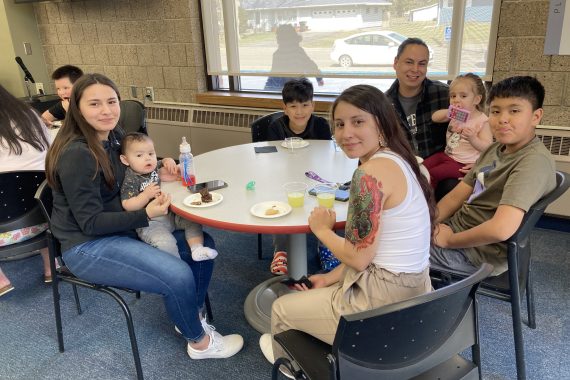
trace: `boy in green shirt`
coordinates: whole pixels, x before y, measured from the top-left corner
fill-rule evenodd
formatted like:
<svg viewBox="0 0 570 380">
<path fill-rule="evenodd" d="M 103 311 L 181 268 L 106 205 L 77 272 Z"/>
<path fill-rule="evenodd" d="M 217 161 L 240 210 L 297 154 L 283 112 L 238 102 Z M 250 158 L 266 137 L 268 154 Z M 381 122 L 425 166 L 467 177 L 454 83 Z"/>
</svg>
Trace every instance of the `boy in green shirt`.
<svg viewBox="0 0 570 380">
<path fill-rule="evenodd" d="M 543 115 L 544 87 L 535 77 L 517 76 L 502 80 L 491 88 L 489 95 L 489 123 L 496 141 L 480 157 L 472 169 L 459 184 L 438 203 L 438 227 L 435 232 L 430 261 L 434 265 L 469 274 L 475 272 L 482 263 L 491 263 L 495 268 L 493 275 L 498 275 L 507 270 L 507 248 L 504 242 L 514 234 L 521 224 L 524 215 L 535 202 L 554 189 L 556 185 L 555 164 L 549 151 L 535 135 L 535 129 Z"/>
</svg>

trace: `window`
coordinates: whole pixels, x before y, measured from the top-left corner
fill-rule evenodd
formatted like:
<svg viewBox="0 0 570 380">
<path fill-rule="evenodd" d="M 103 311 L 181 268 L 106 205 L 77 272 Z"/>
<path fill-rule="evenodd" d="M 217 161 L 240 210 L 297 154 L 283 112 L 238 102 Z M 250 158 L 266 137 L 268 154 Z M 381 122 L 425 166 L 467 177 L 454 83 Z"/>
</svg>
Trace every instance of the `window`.
<svg viewBox="0 0 570 380">
<path fill-rule="evenodd" d="M 371 39 L 372 41 L 372 36 L 370 35 L 363 35 L 365 36 L 360 36 L 355 38 L 351 38 L 346 40 L 347 43 L 353 45 L 372 45 Z"/>
<path fill-rule="evenodd" d="M 340 0 L 329 2 L 298 0 L 211 0 L 201 2 L 208 71 L 219 87 L 242 91 L 278 91 L 287 78 L 302 76 L 308 77 L 314 84 L 316 93 L 335 94 L 354 84 L 366 82 L 386 91 L 395 77 L 392 63 L 400 43 L 408 37 L 419 37 L 429 45 L 430 53 L 429 78 L 449 81 L 460 73 L 475 72 L 487 81 L 491 80 L 500 0 L 461 0 L 435 1 L 427 6 L 424 0 L 382 0 L 356 1 Z M 324 84 L 320 85 L 317 79 L 324 78 Z"/>
</svg>

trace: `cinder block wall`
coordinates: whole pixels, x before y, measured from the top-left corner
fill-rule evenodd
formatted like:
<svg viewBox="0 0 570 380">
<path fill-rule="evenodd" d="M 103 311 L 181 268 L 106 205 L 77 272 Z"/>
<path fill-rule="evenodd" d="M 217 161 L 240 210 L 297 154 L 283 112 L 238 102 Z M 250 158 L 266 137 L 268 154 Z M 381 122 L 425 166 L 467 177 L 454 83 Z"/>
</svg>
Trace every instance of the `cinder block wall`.
<svg viewBox="0 0 570 380">
<path fill-rule="evenodd" d="M 497 81 L 513 75 L 527 75 L 536 76 L 546 87 L 545 112 L 542 124 L 549 125 L 570 126 L 570 56 L 552 56 L 543 54 L 549 6 L 549 1 L 534 1 L 528 0 L 512 1 L 502 0 L 497 45 L 497 49 L 494 64 L 493 82 Z"/>
<path fill-rule="evenodd" d="M 206 90 L 206 76 L 203 59 L 203 43 L 200 30 L 197 0 L 62 0 L 58 2 L 35 3 L 34 7 L 49 72 L 61 65 L 69 63 L 78 65 L 88 71 L 102 72 L 114 79 L 118 84 L 124 97 L 131 97 L 127 86 L 136 85 L 139 89 L 139 98 L 143 87 L 154 86 L 157 101 L 195 102 L 195 94 Z M 516 1 L 502 0 L 496 55 L 494 65 L 494 81 L 513 75 L 535 75 L 546 85 L 545 117 L 542 124 L 570 126 L 570 56 L 545 56 L 543 52 L 549 1 L 520 0 Z"/>
<path fill-rule="evenodd" d="M 154 86 L 155 100 L 175 102 L 191 102 L 195 100 L 195 93 L 206 91 L 206 79 L 198 7 L 198 0 L 63 0 L 33 4 L 43 46 L 45 59 L 49 73 L 59 66 L 66 64 L 77 65 L 87 72 L 100 72 L 112 78 L 118 85 L 123 98 L 131 98 L 129 85 L 137 86 L 139 100 L 143 97 L 142 89 L 147 86 Z"/>
</svg>

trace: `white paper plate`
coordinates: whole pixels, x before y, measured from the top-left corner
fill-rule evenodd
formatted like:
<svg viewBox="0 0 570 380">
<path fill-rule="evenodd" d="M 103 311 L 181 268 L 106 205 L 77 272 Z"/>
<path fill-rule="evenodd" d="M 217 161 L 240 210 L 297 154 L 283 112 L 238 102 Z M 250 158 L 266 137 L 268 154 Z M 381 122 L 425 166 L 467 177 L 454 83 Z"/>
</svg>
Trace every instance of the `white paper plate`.
<svg viewBox="0 0 570 380">
<path fill-rule="evenodd" d="M 55 127 L 61 127 L 63 125 L 63 121 L 59 120 L 55 121 L 52 121 L 52 126 Z"/>
<path fill-rule="evenodd" d="M 293 149 L 297 149 L 306 147 L 310 145 L 309 141 L 303 140 L 298 143 L 294 143 L 293 145 Z M 291 148 L 287 145 L 286 141 L 282 141 L 281 146 L 287 148 Z"/>
<path fill-rule="evenodd" d="M 261 202 L 256 204 L 251 207 L 250 211 L 254 216 L 262 218 L 276 218 L 284 216 L 288 214 L 292 211 L 292 207 L 287 203 L 282 202 L 278 201 L 267 201 L 265 202 Z M 276 214 L 268 215 L 264 213 L 269 209 L 275 209 L 279 212 Z"/>
<path fill-rule="evenodd" d="M 201 196 L 199 193 L 193 194 L 187 197 L 183 200 L 183 204 L 186 206 L 196 208 L 201 208 L 210 207 L 218 204 L 223 201 L 223 196 L 219 193 L 213 192 L 209 192 L 212 196 L 212 202 L 206 203 L 202 202 L 202 204 L 198 205 L 192 204 L 190 203 L 197 201 L 201 201 Z"/>
<path fill-rule="evenodd" d="M 420 165 L 423 163 L 424 159 L 418 156 L 416 156 L 417 163 Z"/>
</svg>

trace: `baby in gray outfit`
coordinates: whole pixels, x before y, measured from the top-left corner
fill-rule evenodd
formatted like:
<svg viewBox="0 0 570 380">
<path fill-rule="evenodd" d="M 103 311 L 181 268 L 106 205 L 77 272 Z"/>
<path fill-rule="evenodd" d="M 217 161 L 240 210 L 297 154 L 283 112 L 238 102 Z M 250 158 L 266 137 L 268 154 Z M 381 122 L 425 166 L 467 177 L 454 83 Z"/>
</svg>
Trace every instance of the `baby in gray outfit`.
<svg viewBox="0 0 570 380">
<path fill-rule="evenodd" d="M 177 166 L 173 158 L 165 158 L 161 160 L 157 160 L 153 142 L 150 137 L 141 133 L 135 132 L 126 134 L 122 142 L 122 152 L 120 159 L 127 167 L 124 180 L 121 189 L 121 198 L 123 208 L 128 211 L 134 211 L 142 209 L 154 198 L 161 193 L 160 186 L 159 170 L 163 165 L 171 175 L 177 172 Z M 176 241 L 172 233 L 175 229 L 184 229 L 186 239 L 191 249 L 193 261 L 201 261 L 215 258 L 219 254 L 216 250 L 203 246 L 204 239 L 201 225 L 187 220 L 170 212 L 168 214 L 149 220 L 149 226 L 137 229 L 139 238 L 149 244 L 174 256 L 179 257 Z"/>
</svg>

